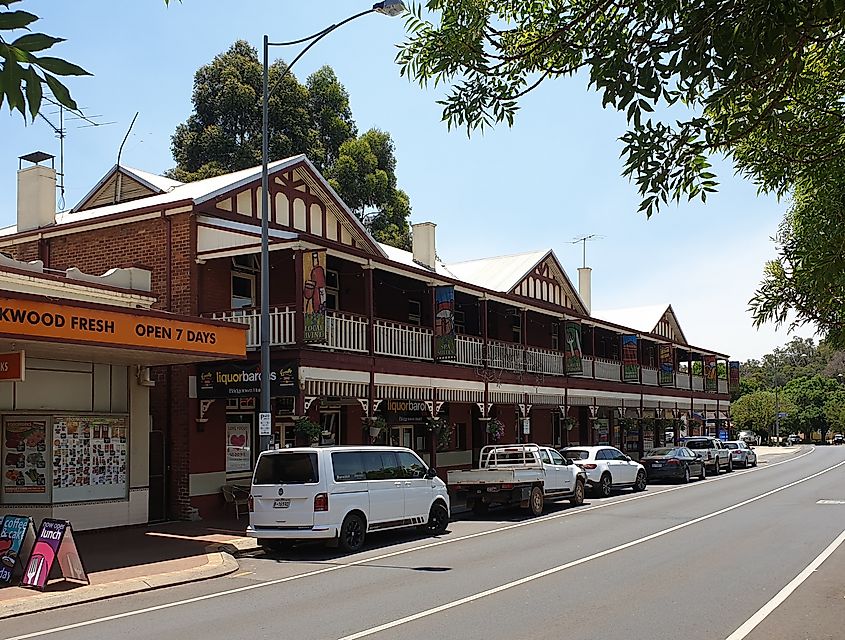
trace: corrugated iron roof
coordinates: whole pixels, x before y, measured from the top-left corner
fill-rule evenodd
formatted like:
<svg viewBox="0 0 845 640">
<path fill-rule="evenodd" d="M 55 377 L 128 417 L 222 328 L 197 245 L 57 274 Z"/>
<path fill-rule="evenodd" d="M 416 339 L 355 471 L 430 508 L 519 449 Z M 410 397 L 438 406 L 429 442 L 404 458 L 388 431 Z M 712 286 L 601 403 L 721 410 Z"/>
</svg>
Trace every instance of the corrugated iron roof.
<svg viewBox="0 0 845 640">
<path fill-rule="evenodd" d="M 493 291 L 508 292 L 522 280 L 530 271 L 534 267 L 549 254 L 550 250 L 543 250 L 517 254 L 479 259 L 451 264 L 447 267 L 459 279 Z"/>
</svg>

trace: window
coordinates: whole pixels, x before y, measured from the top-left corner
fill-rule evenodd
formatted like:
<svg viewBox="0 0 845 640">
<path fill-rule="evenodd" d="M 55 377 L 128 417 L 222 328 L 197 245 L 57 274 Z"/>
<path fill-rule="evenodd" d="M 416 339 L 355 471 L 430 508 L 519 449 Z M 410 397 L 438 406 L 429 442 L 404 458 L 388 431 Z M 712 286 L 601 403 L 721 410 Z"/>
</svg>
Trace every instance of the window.
<svg viewBox="0 0 845 640">
<path fill-rule="evenodd" d="M 455 310 L 453 314 L 454 324 L 456 333 L 461 334 L 465 334 L 465 314 L 463 311 L 459 311 Z"/>
<path fill-rule="evenodd" d="M 521 343 L 522 339 L 522 313 L 518 310 L 514 310 L 515 314 L 512 320 L 512 338 L 513 342 L 517 343 Z"/>
<path fill-rule="evenodd" d="M 552 413 L 552 422 L 553 442 L 555 446 L 562 446 L 562 415 L 556 411 Z"/>
<path fill-rule="evenodd" d="M 551 450 L 550 454 L 553 464 L 558 465 L 565 465 L 565 462 L 563 458 L 557 451 Z"/>
<path fill-rule="evenodd" d="M 600 450 L 596 452 L 595 459 L 598 460 L 612 460 L 613 458 L 609 450 Z"/>
<path fill-rule="evenodd" d="M 547 450 L 541 450 L 540 453 L 541 459 L 543 463 L 548 464 L 552 464 L 551 459 Z"/>
<path fill-rule="evenodd" d="M 567 449 L 562 452 L 568 458 L 574 460 L 584 460 L 589 459 L 590 455 L 588 451 L 583 450 L 571 449 Z M 597 455 L 595 459 L 599 459 Z"/>
<path fill-rule="evenodd" d="M 254 485 L 297 484 L 316 483 L 318 479 L 317 455 L 313 453 L 292 452 L 264 455 L 260 458 L 255 472 Z"/>
<path fill-rule="evenodd" d="M 467 427 L 466 423 L 456 423 L 455 427 L 456 443 L 456 450 L 460 451 L 464 451 L 468 449 L 467 434 Z"/>
<path fill-rule="evenodd" d="M 232 256 L 232 263 L 234 269 L 255 272 L 259 271 L 259 258 L 258 254 L 247 254 L 245 255 Z"/>
<path fill-rule="evenodd" d="M 607 455 L 607 459 L 612 460 L 625 460 L 627 456 L 620 451 L 614 448 L 606 450 Z"/>
<path fill-rule="evenodd" d="M 341 452 L 337 453 L 332 453 L 332 462 L 335 482 L 354 481 L 366 480 L 366 473 L 363 462 L 362 454 L 359 452 Z"/>
<path fill-rule="evenodd" d="M 409 324 L 412 324 L 418 326 L 421 324 L 421 303 L 416 300 L 409 300 L 408 303 L 409 306 L 408 319 Z"/>
<path fill-rule="evenodd" d="M 556 322 L 552 325 L 551 338 L 551 344 L 553 350 L 559 350 L 559 326 Z"/>
<path fill-rule="evenodd" d="M 320 425 L 321 431 L 320 440 L 320 444 L 325 445 L 338 444 L 338 439 L 340 419 L 340 411 L 320 412 Z"/>
<path fill-rule="evenodd" d="M 340 309 L 339 302 L 339 275 L 336 270 L 326 269 L 326 307 L 330 310 L 334 310 L 336 311 Z"/>
<path fill-rule="evenodd" d="M 365 451 L 361 453 L 363 458 L 365 471 L 367 480 L 398 479 L 402 477 L 401 469 L 395 453 L 391 452 Z"/>
<path fill-rule="evenodd" d="M 238 309 L 255 306 L 255 274 L 233 271 L 231 277 L 231 309 Z"/>
<path fill-rule="evenodd" d="M 418 457 L 409 452 L 399 451 L 397 454 L 402 472 L 402 478 L 407 479 L 417 479 L 425 477 L 426 467 Z"/>
</svg>

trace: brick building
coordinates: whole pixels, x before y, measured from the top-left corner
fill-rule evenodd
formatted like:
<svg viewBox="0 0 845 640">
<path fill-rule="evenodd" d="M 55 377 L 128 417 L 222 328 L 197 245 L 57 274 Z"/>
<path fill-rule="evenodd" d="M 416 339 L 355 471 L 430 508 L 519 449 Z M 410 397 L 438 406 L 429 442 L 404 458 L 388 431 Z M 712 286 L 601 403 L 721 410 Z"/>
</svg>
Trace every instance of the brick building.
<svg viewBox="0 0 845 640">
<path fill-rule="evenodd" d="M 306 417 L 319 426 L 323 442 L 392 442 L 414 448 L 440 469 L 470 466 L 496 426 L 504 429 L 503 440 L 560 444 L 611 443 L 634 455 L 674 437 L 704 428 L 696 420 L 727 420 L 729 408 L 727 355 L 688 344 L 671 305 L 591 314 L 588 269 L 579 270 L 579 289 L 575 288 L 552 250 L 445 265 L 436 256 L 434 223 L 414 224 L 413 252 L 378 244 L 303 155 L 270 164 L 270 297 L 275 447 L 298 443 L 297 418 Z M 112 266 L 148 268 L 157 309 L 248 324 L 248 359 L 218 365 L 158 367 L 151 399 L 152 428 L 163 433 L 169 467 L 168 515 L 210 514 L 221 507 L 220 485 L 247 479 L 255 457 L 259 319 L 260 167 L 186 184 L 124 167 L 114 167 L 75 208 L 33 227 L 0 230 L 0 249 L 19 260 L 41 259 L 51 270 L 77 267 L 94 273 Z M 247 459 L 236 452 L 251 449 Z"/>
</svg>

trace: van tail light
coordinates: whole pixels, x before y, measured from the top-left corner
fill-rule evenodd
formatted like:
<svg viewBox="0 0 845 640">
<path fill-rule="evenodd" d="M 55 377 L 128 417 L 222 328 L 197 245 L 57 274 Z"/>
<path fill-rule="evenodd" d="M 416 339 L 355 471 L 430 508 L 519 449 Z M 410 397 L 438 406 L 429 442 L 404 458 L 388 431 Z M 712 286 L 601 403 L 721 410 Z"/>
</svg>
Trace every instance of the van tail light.
<svg viewBox="0 0 845 640">
<path fill-rule="evenodd" d="M 255 512 L 254 511 L 254 498 L 252 494 L 251 493 L 248 497 L 248 511 L 251 513 Z"/>
<path fill-rule="evenodd" d="M 320 493 L 314 496 L 314 512 L 328 512 L 328 493 Z"/>
<path fill-rule="evenodd" d="M 581 465 L 583 469 L 592 470 L 597 468 L 597 465 L 593 463 L 587 463 L 582 465 Z"/>
</svg>

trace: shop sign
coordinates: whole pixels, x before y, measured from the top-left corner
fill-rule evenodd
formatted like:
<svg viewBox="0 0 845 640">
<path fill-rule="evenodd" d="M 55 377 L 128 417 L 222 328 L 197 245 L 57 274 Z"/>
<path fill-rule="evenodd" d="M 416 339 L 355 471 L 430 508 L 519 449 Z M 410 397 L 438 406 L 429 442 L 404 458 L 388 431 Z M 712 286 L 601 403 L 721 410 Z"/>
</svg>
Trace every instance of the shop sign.
<svg viewBox="0 0 845 640">
<path fill-rule="evenodd" d="M 454 360 L 456 356 L 456 332 L 454 318 L 455 294 L 453 285 L 435 287 L 435 326 L 434 330 L 435 360 Z"/>
<path fill-rule="evenodd" d="M 303 343 L 327 343 L 326 320 L 326 249 L 310 251 L 310 264 L 305 264 L 307 258 L 303 258 L 303 282 L 302 295 L 304 320 Z"/>
<path fill-rule="evenodd" d="M 26 558 L 28 558 L 35 542 L 35 532 L 32 518 L 27 516 L 7 515 L 3 517 L 0 529 L 0 584 L 10 584 L 16 574 L 21 571 Z"/>
<path fill-rule="evenodd" d="M 583 373 L 581 334 L 581 324 L 574 322 L 565 322 L 565 346 L 564 350 L 565 362 L 565 374 L 579 373 Z"/>
<path fill-rule="evenodd" d="M 243 423 L 226 422 L 226 472 L 230 472 L 249 471 L 251 467 L 250 439 L 252 424 L 247 422 Z"/>
<path fill-rule="evenodd" d="M 109 345 L 194 353 L 244 357 L 246 350 L 246 325 L 227 327 L 196 321 L 190 321 L 153 314 L 145 315 L 10 298 L 0 298 L 0 334 L 50 339 L 85 344 Z"/>
<path fill-rule="evenodd" d="M 729 361 L 729 386 L 731 390 L 736 390 L 739 388 L 740 376 L 740 361 Z"/>
<path fill-rule="evenodd" d="M 24 351 L 15 351 L 17 352 L 0 353 L 0 381 L 23 381 L 25 378 L 25 355 Z"/>
<path fill-rule="evenodd" d="M 662 386 L 675 386 L 674 373 L 674 362 L 672 346 L 665 344 L 658 345 L 659 375 L 659 384 Z"/>
<path fill-rule="evenodd" d="M 426 401 L 400 400 L 386 400 L 384 404 L 387 422 L 391 424 L 418 424 L 431 417 L 431 412 Z"/>
<path fill-rule="evenodd" d="M 228 398 L 242 396 L 258 396 L 261 391 L 261 378 L 260 363 L 254 362 L 228 363 L 216 365 L 198 365 L 197 386 L 197 397 L 201 399 Z M 271 363 L 270 382 L 270 397 L 276 397 L 295 394 L 298 390 L 296 365 L 291 361 L 275 361 Z"/>
<path fill-rule="evenodd" d="M 704 356 L 703 360 L 705 379 L 705 391 L 717 391 L 718 386 L 717 381 L 717 371 L 716 356 Z"/>
<path fill-rule="evenodd" d="M 41 524 L 37 539 L 22 579 L 21 586 L 35 588 L 43 591 L 45 587 L 53 566 L 57 561 L 61 575 L 64 579 L 88 583 L 88 578 L 77 549 L 73 535 L 71 523 L 65 520 L 44 519 Z"/>
<path fill-rule="evenodd" d="M 637 335 L 623 335 L 621 339 L 622 341 L 622 379 L 626 382 L 639 382 L 639 366 Z"/>
</svg>

